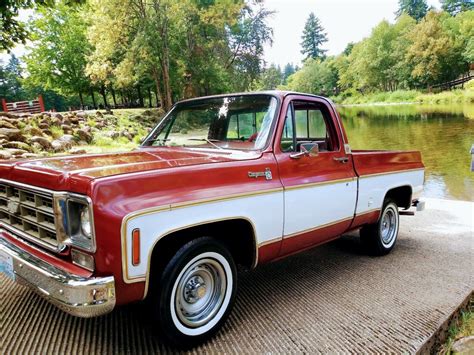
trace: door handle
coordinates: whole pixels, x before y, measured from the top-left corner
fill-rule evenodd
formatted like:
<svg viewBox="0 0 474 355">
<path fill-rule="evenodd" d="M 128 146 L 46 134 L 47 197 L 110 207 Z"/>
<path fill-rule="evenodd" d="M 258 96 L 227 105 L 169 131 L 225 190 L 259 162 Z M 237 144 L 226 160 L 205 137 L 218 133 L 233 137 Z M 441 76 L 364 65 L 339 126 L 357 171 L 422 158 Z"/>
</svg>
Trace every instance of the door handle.
<svg viewBox="0 0 474 355">
<path fill-rule="evenodd" d="M 336 161 L 337 161 L 341 163 L 346 163 L 350 160 L 349 159 L 348 157 L 336 157 L 332 158 Z"/>
</svg>

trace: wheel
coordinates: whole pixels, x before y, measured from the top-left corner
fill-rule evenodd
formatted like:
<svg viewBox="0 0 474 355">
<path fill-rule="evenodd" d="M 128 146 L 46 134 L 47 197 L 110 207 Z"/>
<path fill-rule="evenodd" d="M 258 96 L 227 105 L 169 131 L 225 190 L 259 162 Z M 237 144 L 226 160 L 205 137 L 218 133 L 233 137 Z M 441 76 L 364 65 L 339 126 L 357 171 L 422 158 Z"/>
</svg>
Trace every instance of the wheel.
<svg viewBox="0 0 474 355">
<path fill-rule="evenodd" d="M 384 203 L 381 215 L 377 223 L 365 226 L 361 229 L 360 233 L 361 241 L 364 247 L 369 253 L 369 254 L 379 256 L 388 254 L 393 248 L 397 239 L 399 228 L 399 213 L 397 204 L 394 201 L 387 199 Z"/>
<path fill-rule="evenodd" d="M 159 325 L 159 332 L 165 339 L 175 345 L 182 347 L 189 347 L 204 341 L 217 332 L 226 320 L 233 306 L 237 287 L 236 266 L 230 253 L 223 244 L 210 237 L 202 237 L 193 240 L 182 246 L 166 265 L 158 280 L 152 280 L 156 286 L 152 288 L 151 301 L 154 306 L 154 323 Z"/>
</svg>

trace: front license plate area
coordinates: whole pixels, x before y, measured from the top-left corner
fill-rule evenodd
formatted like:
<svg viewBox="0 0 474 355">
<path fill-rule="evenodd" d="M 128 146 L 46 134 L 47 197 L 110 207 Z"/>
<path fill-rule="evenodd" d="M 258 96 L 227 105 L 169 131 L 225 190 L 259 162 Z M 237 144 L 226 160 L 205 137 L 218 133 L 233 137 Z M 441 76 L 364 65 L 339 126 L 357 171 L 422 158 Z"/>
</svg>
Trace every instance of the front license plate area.
<svg viewBox="0 0 474 355">
<path fill-rule="evenodd" d="M 9 278 L 14 281 L 15 279 L 15 274 L 13 268 L 13 260 L 11 256 L 7 254 L 0 250 L 0 272 L 4 274 Z"/>
</svg>

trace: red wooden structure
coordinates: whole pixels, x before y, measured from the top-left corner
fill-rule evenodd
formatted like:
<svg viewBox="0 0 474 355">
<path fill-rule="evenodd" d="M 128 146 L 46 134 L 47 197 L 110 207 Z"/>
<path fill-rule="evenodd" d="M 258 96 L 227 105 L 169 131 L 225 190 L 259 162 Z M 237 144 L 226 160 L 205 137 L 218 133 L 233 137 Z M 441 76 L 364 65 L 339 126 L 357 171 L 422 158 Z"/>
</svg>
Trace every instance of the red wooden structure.
<svg viewBox="0 0 474 355">
<path fill-rule="evenodd" d="M 40 94 L 36 100 L 27 101 L 9 102 L 2 98 L 2 103 L 3 111 L 7 112 L 18 113 L 37 113 L 44 112 L 45 110 L 43 99 Z"/>
</svg>

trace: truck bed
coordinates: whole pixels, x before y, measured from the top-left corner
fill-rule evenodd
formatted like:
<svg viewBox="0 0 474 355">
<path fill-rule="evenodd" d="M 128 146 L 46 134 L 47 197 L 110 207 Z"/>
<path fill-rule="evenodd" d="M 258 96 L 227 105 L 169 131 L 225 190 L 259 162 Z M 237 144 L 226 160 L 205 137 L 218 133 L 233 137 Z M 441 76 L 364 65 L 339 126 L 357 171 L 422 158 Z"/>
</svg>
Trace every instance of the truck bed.
<svg viewBox="0 0 474 355">
<path fill-rule="evenodd" d="M 378 150 L 352 150 L 352 154 L 355 172 L 359 177 L 362 176 L 387 173 L 402 171 L 422 169 L 424 168 L 422 161 L 421 153 L 418 151 L 400 151 Z"/>
</svg>

